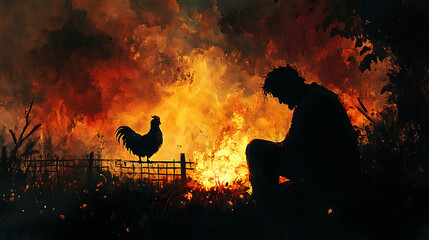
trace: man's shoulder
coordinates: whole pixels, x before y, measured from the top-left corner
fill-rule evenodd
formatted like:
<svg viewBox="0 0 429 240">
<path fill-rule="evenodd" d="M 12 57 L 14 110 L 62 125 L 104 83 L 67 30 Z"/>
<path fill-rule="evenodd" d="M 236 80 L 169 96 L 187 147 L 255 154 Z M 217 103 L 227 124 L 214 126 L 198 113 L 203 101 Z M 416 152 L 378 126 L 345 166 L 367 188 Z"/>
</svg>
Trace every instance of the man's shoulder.
<svg viewBox="0 0 429 240">
<path fill-rule="evenodd" d="M 311 83 L 309 93 L 306 97 L 303 102 L 303 104 L 311 104 L 318 103 L 317 105 L 322 103 L 326 103 L 334 101 L 338 101 L 338 95 L 322 86 L 317 84 L 318 83 Z"/>
<path fill-rule="evenodd" d="M 310 92 L 309 96 L 312 97 L 317 97 L 332 96 L 336 97 L 337 95 L 333 92 L 326 88 L 314 82 L 309 85 Z"/>
<path fill-rule="evenodd" d="M 310 86 L 309 94 L 305 97 L 297 109 L 298 109 L 302 112 L 323 112 L 334 107 L 335 109 L 340 103 L 338 97 L 338 95 L 329 90 L 324 87 L 319 85 L 316 83 L 312 83 Z"/>
</svg>

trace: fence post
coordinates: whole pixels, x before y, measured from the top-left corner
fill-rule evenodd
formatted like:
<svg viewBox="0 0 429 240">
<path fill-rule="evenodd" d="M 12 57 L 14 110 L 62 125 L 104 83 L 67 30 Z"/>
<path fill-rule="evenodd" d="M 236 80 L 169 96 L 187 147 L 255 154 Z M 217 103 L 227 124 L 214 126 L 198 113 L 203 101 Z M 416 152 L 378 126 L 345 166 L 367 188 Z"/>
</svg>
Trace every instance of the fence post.
<svg viewBox="0 0 429 240">
<path fill-rule="evenodd" d="M 175 159 L 173 159 L 173 178 L 172 180 L 174 183 L 175 179 L 176 165 Z"/>
<path fill-rule="evenodd" d="M 182 181 L 186 181 L 186 163 L 185 154 L 183 153 L 180 154 L 181 162 L 181 177 Z"/>
<path fill-rule="evenodd" d="M 62 172 L 63 182 L 65 178 L 65 173 L 66 169 L 65 168 L 64 158 L 62 155 L 62 162 L 61 160 L 62 164 Z"/>
<path fill-rule="evenodd" d="M 150 183 L 150 166 L 148 161 L 147 164 L 147 169 L 148 169 L 147 173 L 148 179 L 148 183 Z"/>
<path fill-rule="evenodd" d="M 59 179 L 59 158 L 56 158 L 56 163 L 55 161 L 56 165 L 56 181 L 58 185 Z"/>
<path fill-rule="evenodd" d="M 93 163 L 93 155 L 94 155 L 92 151 L 89 156 L 88 166 L 87 171 L 87 179 L 88 181 L 92 180 Z"/>
<path fill-rule="evenodd" d="M 122 166 L 122 159 L 119 159 L 120 174 L 120 178 L 122 178 L 123 173 Z"/>
<path fill-rule="evenodd" d="M 45 175 L 49 176 L 50 173 L 48 172 L 47 168 L 47 164 L 48 160 L 46 159 L 42 162 L 44 162 L 44 167 L 45 171 L 44 169 Z"/>
<path fill-rule="evenodd" d="M 157 166 L 157 183 L 159 186 L 160 180 L 160 175 L 159 168 L 160 170 L 159 165 L 159 163 Z"/>
<path fill-rule="evenodd" d="M 165 175 L 164 184 L 167 180 L 168 182 L 168 175 L 169 177 L 168 170 L 168 163 L 169 162 L 165 163 L 164 167 L 165 165 Z"/>
<path fill-rule="evenodd" d="M 1 175 L 3 178 L 6 174 L 7 176 L 8 171 L 7 162 L 7 154 L 6 150 L 7 150 L 5 146 L 3 146 L 2 149 L 2 153 L 1 164 L 0 169 L 1 167 Z"/>
<path fill-rule="evenodd" d="M 133 180 L 135 176 L 135 166 L 133 162 L 132 164 L 132 176 Z"/>
</svg>

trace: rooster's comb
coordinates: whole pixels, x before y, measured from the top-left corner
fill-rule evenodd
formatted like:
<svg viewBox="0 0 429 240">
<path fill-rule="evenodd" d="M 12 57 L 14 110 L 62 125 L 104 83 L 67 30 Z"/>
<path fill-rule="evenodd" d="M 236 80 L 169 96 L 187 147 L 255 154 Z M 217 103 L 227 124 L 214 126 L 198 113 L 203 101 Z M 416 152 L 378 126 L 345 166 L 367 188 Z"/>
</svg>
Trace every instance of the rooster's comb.
<svg viewBox="0 0 429 240">
<path fill-rule="evenodd" d="M 152 118 L 159 120 L 160 120 L 160 117 L 156 115 L 153 115 Z"/>
</svg>

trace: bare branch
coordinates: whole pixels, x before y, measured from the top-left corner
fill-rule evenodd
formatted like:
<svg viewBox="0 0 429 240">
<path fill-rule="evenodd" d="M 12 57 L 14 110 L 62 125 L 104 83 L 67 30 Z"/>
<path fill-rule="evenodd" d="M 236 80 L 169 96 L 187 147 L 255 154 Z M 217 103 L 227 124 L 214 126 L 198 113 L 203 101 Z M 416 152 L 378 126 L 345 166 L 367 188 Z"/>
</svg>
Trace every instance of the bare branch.
<svg viewBox="0 0 429 240">
<path fill-rule="evenodd" d="M 23 143 L 36 131 L 41 127 L 41 124 L 40 123 L 34 126 L 30 132 L 24 137 L 25 131 L 26 131 L 28 127 L 30 122 L 29 120 L 29 116 L 31 112 L 33 104 L 33 101 L 32 101 L 28 110 L 25 111 L 26 118 L 26 122 L 24 127 L 17 141 L 15 133 L 11 130 L 8 131 L 11 133 L 11 134 L 15 144 L 14 148 L 11 151 L 11 155 L 12 157 L 10 161 L 14 161 L 12 159 L 18 160 L 15 158 L 17 158 L 16 154 L 17 154 L 19 148 L 22 147 Z M 27 153 L 28 152 L 32 149 L 27 149 Z"/>
<path fill-rule="evenodd" d="M 39 123 L 40 124 L 35 125 L 31 131 L 22 139 L 22 143 L 23 142 L 29 137 L 43 125 Z"/>
<path fill-rule="evenodd" d="M 26 123 L 19 137 L 18 142 L 18 143 L 22 144 L 22 138 L 29 124 L 29 115 L 31 111 L 33 103 L 33 101 L 32 101 L 28 110 L 26 112 L 25 110 L 26 116 Z"/>
<path fill-rule="evenodd" d="M 365 112 L 368 113 L 367 109 L 366 108 L 362 102 L 361 101 L 359 97 L 357 98 L 360 105 Z"/>
<path fill-rule="evenodd" d="M 357 106 L 356 107 L 360 113 L 362 113 L 370 122 L 374 123 L 374 121 L 364 110 Z"/>
<path fill-rule="evenodd" d="M 16 146 L 17 144 L 17 140 L 14 132 L 10 129 L 9 131 L 12 137 L 15 144 Z"/>
</svg>

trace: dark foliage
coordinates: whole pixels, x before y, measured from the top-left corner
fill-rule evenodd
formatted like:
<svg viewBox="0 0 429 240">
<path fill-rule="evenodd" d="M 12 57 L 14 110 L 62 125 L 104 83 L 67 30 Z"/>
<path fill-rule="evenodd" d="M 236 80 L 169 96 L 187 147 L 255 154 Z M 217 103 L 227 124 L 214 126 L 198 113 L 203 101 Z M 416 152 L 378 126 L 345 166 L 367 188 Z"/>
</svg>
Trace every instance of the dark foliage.
<svg viewBox="0 0 429 240">
<path fill-rule="evenodd" d="M 9 160 L 6 164 L 7 169 L 5 171 L 7 176 L 0 176 L 3 178 L 12 176 L 13 177 L 21 178 L 21 179 L 25 178 L 26 171 L 22 172 L 21 163 L 21 159 L 32 155 L 39 152 L 34 148 L 39 139 L 38 137 L 32 138 L 30 137 L 43 125 L 39 123 L 35 125 L 30 131 L 31 132 L 26 133 L 27 128 L 29 127 L 30 121 L 30 114 L 33 106 L 33 102 L 30 103 L 29 109 L 25 111 L 25 124 L 18 138 L 16 136 L 15 132 L 10 129 L 9 132 L 13 140 L 14 146 L 10 152 Z"/>
<path fill-rule="evenodd" d="M 325 31 L 330 26 L 334 26 L 330 35 L 339 35 L 356 40 L 355 46 L 361 49 L 361 55 L 366 54 L 360 65 L 361 72 L 371 69 L 371 63 L 385 60 L 386 56 L 391 56 L 396 67 L 388 77 L 390 81 L 380 93 L 390 92 L 390 103 L 395 104 L 397 108 L 398 120 L 404 124 L 411 121 L 420 137 L 419 146 L 426 151 L 429 147 L 428 142 L 429 128 L 429 77 L 427 73 L 429 66 L 429 34 L 425 27 L 429 24 L 429 2 L 418 0 L 405 1 L 399 0 L 388 1 L 384 0 L 368 1 L 354 0 L 338 1 L 333 7 L 332 14 L 324 20 Z M 362 44 L 368 40 L 372 43 L 372 49 Z M 345 27 L 340 30 L 337 25 L 344 23 Z"/>
<path fill-rule="evenodd" d="M 101 239 L 133 239 L 138 238 L 145 239 L 192 238 L 211 239 L 233 235 L 239 238 L 246 236 L 251 237 L 251 231 L 246 232 L 236 231 L 237 227 L 254 220 L 249 218 L 254 205 L 245 189 L 231 189 L 227 187 L 221 187 L 209 190 L 195 189 L 180 182 L 167 183 L 162 186 L 144 180 L 120 179 L 109 172 L 102 172 L 98 170 L 93 185 L 88 185 L 85 181 L 76 180 L 81 178 L 69 175 L 57 182 L 47 177 L 27 184 L 2 184 L 0 189 L 2 196 L 0 200 L 0 239 Z"/>
<path fill-rule="evenodd" d="M 331 16 L 325 20 L 325 27 L 338 25 L 345 22 L 345 27 L 340 30 L 334 27 L 333 35 L 338 34 L 344 37 L 357 40 L 355 46 L 361 50 L 361 55 L 365 55 L 360 67 L 361 72 L 371 70 L 371 63 L 385 60 L 387 56 L 391 57 L 394 67 L 388 77 L 389 83 L 381 90 L 380 94 L 388 94 L 388 102 L 384 111 L 379 114 L 371 114 L 361 105 L 360 111 L 370 120 L 368 125 L 362 127 L 361 150 L 363 175 L 370 185 L 367 200 L 374 213 L 370 222 L 382 219 L 385 223 L 384 227 L 389 226 L 394 230 L 385 232 L 384 238 L 407 239 L 424 239 L 428 237 L 426 230 L 429 223 L 426 217 L 429 213 L 427 203 L 429 199 L 427 191 L 429 184 L 429 175 L 427 171 L 429 164 L 429 83 L 429 35 L 425 27 L 429 22 L 429 2 L 417 0 L 406 1 L 398 0 L 389 1 L 383 0 L 370 1 L 349 0 L 336 2 Z M 373 47 L 363 46 L 368 39 Z"/>
</svg>

